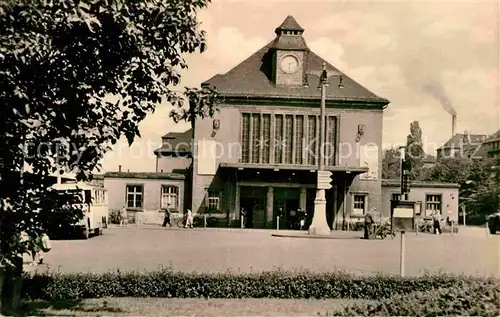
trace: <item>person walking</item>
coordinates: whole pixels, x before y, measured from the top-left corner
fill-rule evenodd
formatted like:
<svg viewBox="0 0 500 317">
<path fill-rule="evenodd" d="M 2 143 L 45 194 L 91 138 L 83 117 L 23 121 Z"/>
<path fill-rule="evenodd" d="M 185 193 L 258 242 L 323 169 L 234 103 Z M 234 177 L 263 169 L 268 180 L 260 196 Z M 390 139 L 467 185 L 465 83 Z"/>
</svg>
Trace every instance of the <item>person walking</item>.
<svg viewBox="0 0 500 317">
<path fill-rule="evenodd" d="M 128 221 L 127 216 L 127 212 L 126 207 L 124 204 L 120 211 L 120 227 L 127 226 Z"/>
<path fill-rule="evenodd" d="M 43 264 L 44 257 L 44 253 L 49 252 L 51 249 L 50 239 L 49 239 L 48 235 L 44 233 L 41 237 L 41 245 L 34 240 L 28 237 L 28 239 L 30 239 L 31 249 L 31 254 L 32 260 L 30 264 L 30 265 L 35 266 L 39 264 Z"/>
<path fill-rule="evenodd" d="M 441 228 L 441 223 L 440 225 L 441 219 L 441 217 L 438 211 L 435 211 L 433 215 L 433 220 L 434 234 L 438 234 L 440 235 L 442 233 Z"/>
<path fill-rule="evenodd" d="M 193 228 L 193 220 L 192 211 L 189 209 L 187 209 L 186 221 L 185 228 Z"/>
<path fill-rule="evenodd" d="M 48 235 L 44 233 L 42 236 L 41 240 L 42 244 L 41 250 L 39 250 L 38 255 L 38 264 L 43 264 L 44 254 L 45 253 L 49 252 L 51 250 L 51 246 L 50 239 Z"/>
<path fill-rule="evenodd" d="M 173 227 L 172 226 L 170 219 L 170 213 L 167 208 L 165 211 L 163 225 L 162 223 L 162 227 L 166 227 L 167 223 L 169 226 L 169 227 Z"/>
<path fill-rule="evenodd" d="M 364 239 L 370 239 L 373 231 L 374 217 L 374 213 L 376 212 L 376 208 L 373 207 L 365 214 Z"/>
</svg>

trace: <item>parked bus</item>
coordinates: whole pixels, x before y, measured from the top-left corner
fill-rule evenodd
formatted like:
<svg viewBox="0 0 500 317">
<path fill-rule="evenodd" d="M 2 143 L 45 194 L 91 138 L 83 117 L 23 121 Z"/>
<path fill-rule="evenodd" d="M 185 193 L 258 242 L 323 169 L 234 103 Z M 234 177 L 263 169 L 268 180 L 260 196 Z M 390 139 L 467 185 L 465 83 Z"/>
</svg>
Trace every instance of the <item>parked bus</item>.
<svg viewBox="0 0 500 317">
<path fill-rule="evenodd" d="M 78 222 L 71 225 L 71 231 L 75 232 L 81 235 L 84 239 L 88 239 L 92 235 L 97 236 L 103 234 L 103 229 L 107 228 L 108 220 L 108 201 L 107 192 L 104 188 L 84 183 L 57 183 L 52 186 L 52 188 L 61 194 L 62 199 L 71 199 L 73 196 L 76 204 L 77 200 L 77 196 L 81 198 L 84 214 L 82 218 Z"/>
</svg>

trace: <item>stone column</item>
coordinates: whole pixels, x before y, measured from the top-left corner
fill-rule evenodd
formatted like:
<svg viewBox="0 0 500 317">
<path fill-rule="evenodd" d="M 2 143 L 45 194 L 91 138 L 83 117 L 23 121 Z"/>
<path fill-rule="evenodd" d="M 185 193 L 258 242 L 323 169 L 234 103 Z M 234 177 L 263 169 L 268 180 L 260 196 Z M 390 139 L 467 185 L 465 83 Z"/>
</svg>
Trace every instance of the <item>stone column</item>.
<svg viewBox="0 0 500 317">
<path fill-rule="evenodd" d="M 337 229 L 338 215 L 338 200 L 337 185 L 333 185 L 332 192 L 332 197 L 333 201 L 332 206 L 332 227 L 335 231 Z"/>
<path fill-rule="evenodd" d="M 300 208 L 304 211 L 306 211 L 307 193 L 307 189 L 305 188 L 300 188 L 300 197 L 299 208 Z"/>
<path fill-rule="evenodd" d="M 274 213 L 273 215 L 274 196 L 274 188 L 270 186 L 269 188 L 268 186 L 267 196 L 266 217 L 266 221 L 269 225 L 269 222 L 272 226 L 273 221 Z"/>
<path fill-rule="evenodd" d="M 235 218 L 236 220 L 240 220 L 240 185 L 236 184 L 235 202 L 235 211 L 234 209 L 235 214 Z"/>
</svg>

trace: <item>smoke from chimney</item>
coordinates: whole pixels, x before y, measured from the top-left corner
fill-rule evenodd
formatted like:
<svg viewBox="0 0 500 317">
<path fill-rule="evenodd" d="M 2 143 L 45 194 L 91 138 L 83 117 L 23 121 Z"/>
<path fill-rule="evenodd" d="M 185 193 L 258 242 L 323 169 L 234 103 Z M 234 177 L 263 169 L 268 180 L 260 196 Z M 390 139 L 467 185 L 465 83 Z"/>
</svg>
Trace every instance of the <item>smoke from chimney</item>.
<svg viewBox="0 0 500 317">
<path fill-rule="evenodd" d="M 408 61 L 403 69 L 403 74 L 408 86 L 429 95 L 441 104 L 441 105 L 452 117 L 452 136 L 454 136 L 457 131 L 457 112 L 453 107 L 450 100 L 447 96 L 444 88 L 441 83 L 440 79 L 442 75 L 442 69 L 435 62 L 431 62 L 431 64 L 426 64 L 430 61 L 440 58 L 439 52 L 434 51 L 431 47 L 428 51 L 429 58 L 419 59 L 412 59 Z M 424 64 L 423 60 L 427 60 Z M 421 58 L 424 58 L 420 55 Z"/>
<path fill-rule="evenodd" d="M 451 102 L 446 95 L 442 86 L 438 81 L 428 80 L 430 81 L 423 85 L 423 88 L 425 92 L 426 92 L 438 101 L 439 101 L 443 108 L 452 116 L 457 114 L 455 109 L 452 107 Z"/>
<path fill-rule="evenodd" d="M 454 114 L 452 116 L 452 137 L 455 136 L 456 131 L 457 127 L 456 124 L 457 126 L 457 116 L 458 115 Z"/>
</svg>

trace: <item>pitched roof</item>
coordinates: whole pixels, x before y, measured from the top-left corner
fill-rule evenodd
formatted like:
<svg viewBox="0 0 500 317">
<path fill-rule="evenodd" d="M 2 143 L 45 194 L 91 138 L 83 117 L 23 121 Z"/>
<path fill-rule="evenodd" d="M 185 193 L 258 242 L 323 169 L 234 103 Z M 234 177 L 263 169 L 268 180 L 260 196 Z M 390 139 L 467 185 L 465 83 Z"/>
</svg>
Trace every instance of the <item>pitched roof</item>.
<svg viewBox="0 0 500 317">
<path fill-rule="evenodd" d="M 487 157 L 488 155 L 489 149 L 487 145 L 483 143 L 484 144 L 481 144 L 471 156 L 473 158 L 480 158 Z"/>
<path fill-rule="evenodd" d="M 192 129 L 182 132 L 172 132 L 165 134 L 162 138 L 163 143 L 161 148 L 154 150 L 154 153 L 157 154 L 161 152 L 164 153 L 170 152 L 181 153 L 179 152 L 190 153 L 191 151 L 192 133 Z"/>
<path fill-rule="evenodd" d="M 286 36 L 277 36 L 273 42 L 272 46 L 270 47 L 274 49 L 287 50 L 305 50 L 305 51 L 309 50 L 309 48 L 305 40 L 302 36 L 288 36 L 284 35 Z"/>
<path fill-rule="evenodd" d="M 490 141 L 494 141 L 492 140 L 500 138 L 500 130 L 499 130 L 484 140 L 483 142 L 486 143 Z"/>
<path fill-rule="evenodd" d="M 463 134 L 457 133 L 440 147 L 438 150 L 440 150 L 446 148 L 458 148 L 462 146 L 467 147 L 472 147 L 476 150 L 477 146 L 483 142 L 487 136 L 488 135 L 480 134 L 470 134 L 470 145 L 465 141 L 467 138 L 467 134 Z"/>
<path fill-rule="evenodd" d="M 282 23 L 281 25 L 276 28 L 276 33 L 277 33 L 281 30 L 285 30 L 298 31 L 303 32 L 304 30 L 298 23 L 293 16 L 289 15 L 288 15 Z"/>
<path fill-rule="evenodd" d="M 225 74 L 219 74 L 214 76 L 210 79 L 203 83 L 216 88 L 219 94 L 226 97 L 247 97 L 290 98 L 319 100 L 321 96 L 318 89 L 320 76 L 322 69 L 323 59 L 311 51 L 308 54 L 306 76 L 309 87 L 295 87 L 277 86 L 273 84 L 270 78 L 271 65 L 269 50 L 274 42 L 274 40 L 265 46 Z M 377 96 L 341 72 L 337 68 L 326 62 L 327 73 L 331 74 L 328 80 L 330 84 L 327 90 L 327 100 L 354 101 L 374 102 L 388 104 L 388 100 Z M 340 74 L 342 77 L 344 88 L 339 88 L 337 84 L 340 79 Z"/>
<path fill-rule="evenodd" d="M 500 138 L 500 130 L 498 130 L 498 131 L 486 138 L 478 148 L 473 154 L 472 157 L 476 158 L 480 158 L 487 157 L 491 149 L 488 143 L 499 138 Z"/>
<path fill-rule="evenodd" d="M 380 104 L 389 104 L 387 99 L 379 97 L 362 86 L 307 48 L 306 44 L 301 35 L 278 36 L 225 74 L 218 74 L 201 84 L 215 87 L 219 94 L 224 97 L 267 99 L 276 98 L 280 99 L 313 100 L 320 100 L 322 94 L 318 89 L 323 63 L 326 63 L 326 68 L 330 85 L 326 91 L 328 101 L 370 102 Z M 308 87 L 302 86 L 296 87 L 278 86 L 273 83 L 272 73 L 273 69 L 272 53 L 275 45 L 282 49 L 292 48 L 297 49 L 306 48 L 305 77 Z M 303 30 L 293 17 L 287 17 L 280 27 L 289 28 L 295 30 L 299 28 Z M 343 88 L 338 87 L 342 78 Z"/>
</svg>

